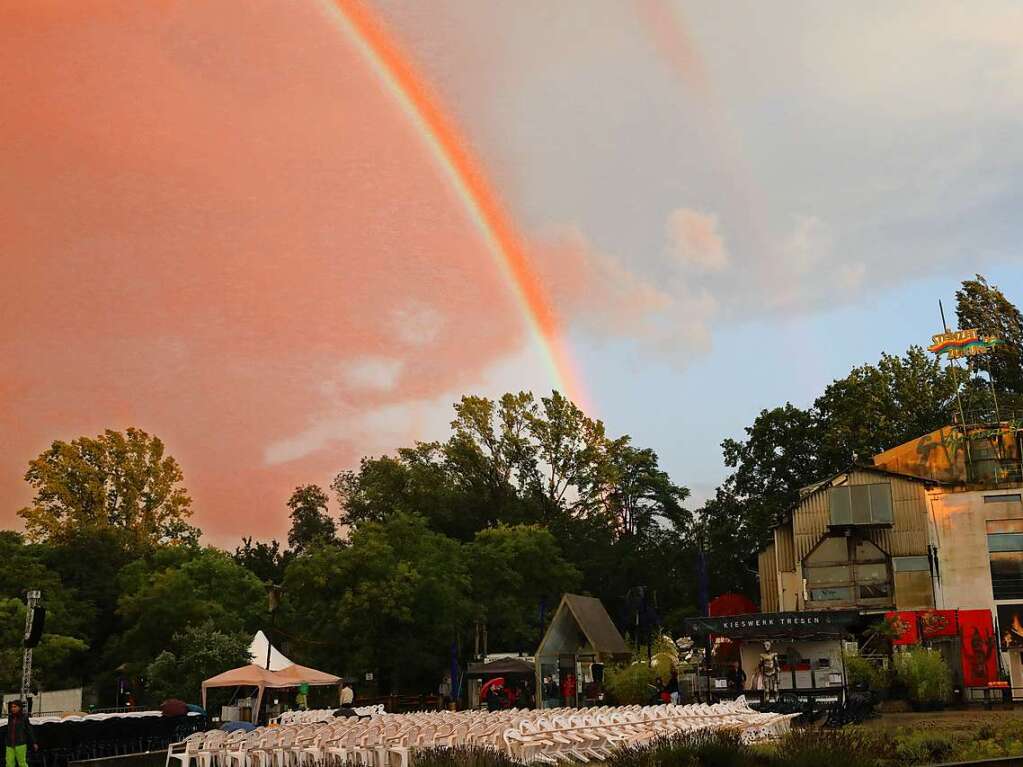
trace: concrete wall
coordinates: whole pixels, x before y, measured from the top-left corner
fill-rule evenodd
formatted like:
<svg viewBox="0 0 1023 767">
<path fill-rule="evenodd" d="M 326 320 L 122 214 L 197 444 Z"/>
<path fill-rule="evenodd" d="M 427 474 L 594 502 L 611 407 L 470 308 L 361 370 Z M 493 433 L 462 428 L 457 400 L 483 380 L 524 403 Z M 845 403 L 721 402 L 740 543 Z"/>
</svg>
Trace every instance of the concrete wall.
<svg viewBox="0 0 1023 767">
<path fill-rule="evenodd" d="M 83 701 L 83 688 L 74 688 L 63 690 L 43 691 L 33 696 L 33 715 L 39 715 L 45 713 L 57 713 L 78 712 L 82 711 Z M 3 699 L 4 709 L 9 701 L 20 699 L 20 693 L 3 693 Z"/>
<path fill-rule="evenodd" d="M 990 572 L 990 562 L 987 541 L 987 522 L 1008 519 L 1023 519 L 1023 503 L 984 503 L 984 495 L 1002 495 L 1009 491 L 1003 490 L 991 491 L 952 492 L 932 491 L 930 496 L 933 524 L 932 532 L 933 544 L 937 546 L 940 577 L 936 590 L 936 607 L 943 609 L 988 609 L 992 611 L 993 619 L 997 618 L 996 604 L 1017 604 L 1022 600 L 994 601 Z M 1002 653 L 1003 667 L 1010 670 L 1013 686 L 1023 687 L 1023 668 L 1019 650 L 1009 653 Z"/>
</svg>

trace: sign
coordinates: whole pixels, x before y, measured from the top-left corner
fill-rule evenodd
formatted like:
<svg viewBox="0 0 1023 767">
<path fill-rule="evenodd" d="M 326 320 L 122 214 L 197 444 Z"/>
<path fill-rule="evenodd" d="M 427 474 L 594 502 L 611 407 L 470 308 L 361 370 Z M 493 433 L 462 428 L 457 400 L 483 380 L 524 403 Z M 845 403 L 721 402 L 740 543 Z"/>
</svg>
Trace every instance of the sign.
<svg viewBox="0 0 1023 767">
<path fill-rule="evenodd" d="M 367 672 L 365 675 L 365 680 L 368 681 L 373 681 L 374 679 L 374 674 L 371 672 Z"/>
<path fill-rule="evenodd" d="M 733 638 L 752 638 L 759 639 L 807 637 L 817 635 L 841 636 L 848 632 L 849 627 L 859 622 L 859 612 L 854 610 L 835 610 L 749 614 L 732 616 L 689 618 L 685 620 L 685 633 L 702 635 L 711 634 Z"/>
<path fill-rule="evenodd" d="M 988 352 L 997 345 L 1001 343 L 1000 339 L 982 335 L 976 329 L 943 332 L 932 336 L 932 345 L 928 347 L 929 351 L 938 355 L 947 354 L 949 359 L 955 359 L 974 356 Z"/>
<path fill-rule="evenodd" d="M 990 682 L 998 679 L 997 649 L 998 643 L 993 630 L 991 612 L 986 609 L 959 610 L 959 619 L 961 643 L 961 656 L 964 685 L 968 687 L 986 686 Z"/>
<path fill-rule="evenodd" d="M 891 636 L 891 645 L 914 645 L 919 643 L 919 623 L 915 611 L 893 611 L 885 614 L 885 621 Z"/>
</svg>

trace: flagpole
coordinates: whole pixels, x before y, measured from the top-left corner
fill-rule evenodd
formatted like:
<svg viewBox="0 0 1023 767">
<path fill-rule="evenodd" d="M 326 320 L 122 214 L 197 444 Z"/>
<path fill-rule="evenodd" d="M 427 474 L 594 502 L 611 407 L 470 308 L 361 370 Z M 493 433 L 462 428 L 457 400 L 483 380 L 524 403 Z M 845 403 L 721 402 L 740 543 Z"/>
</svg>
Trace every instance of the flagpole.
<svg viewBox="0 0 1023 767">
<path fill-rule="evenodd" d="M 966 454 L 966 479 L 969 483 L 972 467 L 972 455 L 969 436 L 967 430 L 965 413 L 960 392 L 960 387 L 957 374 L 958 370 L 958 366 L 953 364 L 952 356 L 949 356 L 948 365 L 954 369 L 953 380 L 955 385 L 956 397 L 961 420 L 961 428 L 964 439 Z M 944 332 L 949 334 L 949 329 L 947 323 L 941 299 L 939 299 L 939 309 Z"/>
</svg>

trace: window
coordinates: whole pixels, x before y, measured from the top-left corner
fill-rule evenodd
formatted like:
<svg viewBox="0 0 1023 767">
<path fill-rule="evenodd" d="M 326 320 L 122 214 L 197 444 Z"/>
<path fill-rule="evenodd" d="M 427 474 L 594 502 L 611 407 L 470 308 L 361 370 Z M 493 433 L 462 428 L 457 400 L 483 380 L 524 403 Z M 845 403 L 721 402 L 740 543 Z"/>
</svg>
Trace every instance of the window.
<svg viewBox="0 0 1023 767">
<path fill-rule="evenodd" d="M 892 592 L 888 558 L 884 551 L 871 542 L 854 536 L 836 536 L 826 537 L 803 561 L 803 575 L 806 580 L 809 601 L 836 604 L 851 604 L 862 603 L 887 606 L 891 604 Z"/>
<path fill-rule="evenodd" d="M 892 559 L 895 572 L 916 572 L 929 571 L 930 569 L 928 557 L 924 556 L 906 556 L 904 557 L 895 557 Z"/>
<path fill-rule="evenodd" d="M 997 533 L 988 535 L 988 544 L 993 595 L 994 599 L 1023 599 L 1023 533 Z"/>
<path fill-rule="evenodd" d="M 859 525 L 892 524 L 893 512 L 891 486 L 889 482 L 864 485 L 848 485 L 829 488 L 830 524 L 838 526 Z"/>
<path fill-rule="evenodd" d="M 984 496 L 984 503 L 1023 503 L 1023 494 L 1001 494 L 997 495 L 988 495 Z"/>
</svg>

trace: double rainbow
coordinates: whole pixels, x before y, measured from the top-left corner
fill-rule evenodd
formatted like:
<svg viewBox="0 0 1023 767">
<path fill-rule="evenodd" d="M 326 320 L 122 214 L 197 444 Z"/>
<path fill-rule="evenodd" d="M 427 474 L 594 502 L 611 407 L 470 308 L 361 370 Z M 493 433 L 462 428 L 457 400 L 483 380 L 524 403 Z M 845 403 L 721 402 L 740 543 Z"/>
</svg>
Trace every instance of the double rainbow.
<svg viewBox="0 0 1023 767">
<path fill-rule="evenodd" d="M 496 261 L 526 319 L 527 325 L 537 342 L 557 388 L 581 407 L 585 407 L 584 392 L 560 333 L 559 324 L 543 285 L 531 266 L 522 243 L 467 145 L 411 63 L 367 7 L 358 0 L 324 0 L 327 6 L 411 121 L 418 129 L 422 140 L 462 201 Z"/>
</svg>

